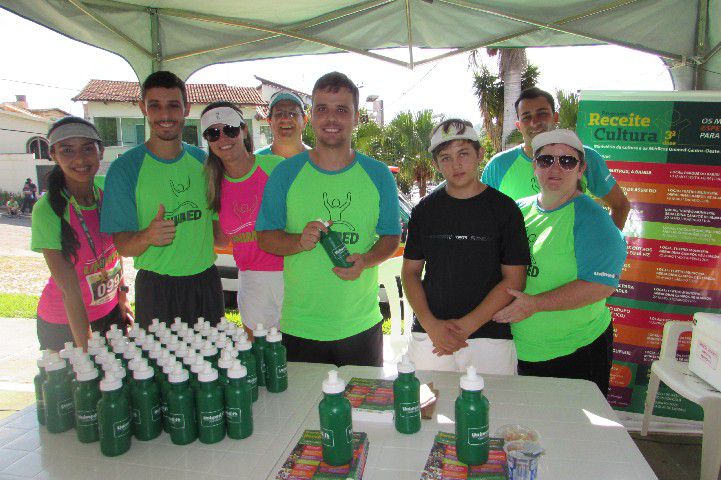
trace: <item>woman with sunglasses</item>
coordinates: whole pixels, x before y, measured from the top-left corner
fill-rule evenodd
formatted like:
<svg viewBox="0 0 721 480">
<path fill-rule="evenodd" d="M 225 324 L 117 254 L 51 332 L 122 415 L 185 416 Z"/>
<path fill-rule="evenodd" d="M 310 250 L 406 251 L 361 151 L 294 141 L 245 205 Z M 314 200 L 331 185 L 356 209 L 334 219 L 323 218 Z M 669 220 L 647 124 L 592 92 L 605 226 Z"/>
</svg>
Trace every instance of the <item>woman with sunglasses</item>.
<svg viewBox="0 0 721 480">
<path fill-rule="evenodd" d="M 604 303 L 617 287 L 626 256 L 626 244 L 622 233 L 616 228 L 608 214 L 593 200 L 581 192 L 580 183 L 585 167 L 582 143 L 573 131 L 555 130 L 537 135 L 532 142 L 534 154 L 533 168 L 540 187 L 539 195 L 519 200 L 518 204 L 524 216 L 532 260 L 527 272 L 525 292 L 508 290 L 516 299 L 493 317 L 497 322 L 510 323 L 517 350 L 519 374 L 524 375 L 584 379 L 595 382 L 603 394 L 607 396 L 612 357 L 613 331 L 610 312 Z"/>
<path fill-rule="evenodd" d="M 239 278 L 238 307 L 245 330 L 252 339 L 252 330 L 260 323 L 265 328 L 278 327 L 283 299 L 283 259 L 258 248 L 255 224 L 267 180 L 273 170 L 284 158 L 274 155 L 253 155 L 252 137 L 239 109 L 230 102 L 213 102 L 204 109 L 201 118 L 201 129 L 209 147 L 209 154 L 205 165 L 208 181 L 208 203 L 217 216 L 214 222 L 214 232 L 217 246 L 225 246 L 231 241 Z"/>
<path fill-rule="evenodd" d="M 90 329 L 104 334 L 113 324 L 121 325 L 133 317 L 123 283 L 121 259 L 116 250 L 111 236 L 100 232 L 100 213 L 102 206 L 103 192 L 94 182 L 104 151 L 100 135 L 93 124 L 78 117 L 65 117 L 55 122 L 48 131 L 50 155 L 55 164 L 47 179 L 47 194 L 41 197 L 33 209 L 31 248 L 43 254 L 51 275 L 40 297 L 37 313 L 37 334 L 41 349 L 60 350 L 65 342 L 72 341 L 79 347 L 86 348 Z"/>
</svg>

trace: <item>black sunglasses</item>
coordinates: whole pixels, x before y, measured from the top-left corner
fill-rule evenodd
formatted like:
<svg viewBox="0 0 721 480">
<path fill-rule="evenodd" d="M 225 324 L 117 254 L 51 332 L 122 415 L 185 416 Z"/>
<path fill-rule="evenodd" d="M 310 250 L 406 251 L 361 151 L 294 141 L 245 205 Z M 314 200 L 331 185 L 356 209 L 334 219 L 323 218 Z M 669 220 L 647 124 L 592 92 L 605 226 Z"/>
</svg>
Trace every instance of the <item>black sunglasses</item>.
<svg viewBox="0 0 721 480">
<path fill-rule="evenodd" d="M 551 167 L 557 159 L 560 167 L 565 170 L 573 170 L 580 162 L 580 160 L 570 155 L 566 155 L 556 156 L 548 154 L 541 155 L 537 155 L 535 159 L 539 168 L 546 169 Z"/>
<path fill-rule="evenodd" d="M 222 131 L 227 137 L 232 138 L 236 138 L 240 134 L 241 126 L 236 127 L 225 125 L 222 128 L 210 127 L 203 132 L 203 136 L 208 142 L 213 143 L 219 139 Z"/>
</svg>

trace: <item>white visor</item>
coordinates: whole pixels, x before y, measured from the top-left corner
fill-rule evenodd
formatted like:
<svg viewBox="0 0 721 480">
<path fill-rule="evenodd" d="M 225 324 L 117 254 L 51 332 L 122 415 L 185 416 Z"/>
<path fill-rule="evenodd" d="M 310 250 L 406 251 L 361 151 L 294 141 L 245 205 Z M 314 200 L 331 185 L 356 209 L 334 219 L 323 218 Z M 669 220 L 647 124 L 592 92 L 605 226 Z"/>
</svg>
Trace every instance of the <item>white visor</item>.
<svg viewBox="0 0 721 480">
<path fill-rule="evenodd" d="M 201 116 L 201 132 L 205 132 L 209 127 L 215 124 L 224 124 L 233 127 L 238 127 L 245 124 L 245 123 L 240 113 L 234 109 L 229 107 L 224 106 L 222 107 L 214 108 L 208 111 Z"/>
<path fill-rule="evenodd" d="M 428 152 L 432 153 L 435 148 L 440 144 L 454 140 L 461 140 L 479 141 L 478 135 L 473 128 L 466 126 L 465 130 L 462 134 L 455 129 L 451 127 L 448 132 L 444 132 L 444 128 L 438 128 L 431 138 Z"/>
</svg>

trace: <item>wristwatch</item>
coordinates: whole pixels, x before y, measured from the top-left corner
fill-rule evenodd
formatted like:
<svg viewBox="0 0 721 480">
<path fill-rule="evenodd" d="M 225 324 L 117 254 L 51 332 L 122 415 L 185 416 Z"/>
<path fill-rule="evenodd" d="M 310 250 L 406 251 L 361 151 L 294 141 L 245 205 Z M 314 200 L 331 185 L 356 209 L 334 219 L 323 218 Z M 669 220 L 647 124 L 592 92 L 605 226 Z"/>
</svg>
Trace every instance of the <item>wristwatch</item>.
<svg viewBox="0 0 721 480">
<path fill-rule="evenodd" d="M 121 292 L 128 293 L 129 291 L 129 287 L 125 285 L 123 285 L 119 287 L 119 289 Z"/>
</svg>

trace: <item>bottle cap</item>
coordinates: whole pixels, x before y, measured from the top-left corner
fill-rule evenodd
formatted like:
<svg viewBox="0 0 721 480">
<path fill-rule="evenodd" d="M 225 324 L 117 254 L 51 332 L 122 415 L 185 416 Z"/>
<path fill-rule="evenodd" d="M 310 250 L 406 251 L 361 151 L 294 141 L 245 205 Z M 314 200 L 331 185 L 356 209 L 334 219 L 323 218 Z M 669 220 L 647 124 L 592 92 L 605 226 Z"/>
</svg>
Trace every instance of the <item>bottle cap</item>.
<svg viewBox="0 0 721 480">
<path fill-rule="evenodd" d="M 408 355 L 403 355 L 401 359 L 397 366 L 398 373 L 414 373 L 416 369 L 414 363 L 410 359 Z"/>
<path fill-rule="evenodd" d="M 267 337 L 267 341 L 270 342 L 279 342 L 282 340 L 282 336 L 281 332 L 278 331 L 276 327 L 271 327 L 270 332 Z"/>
<path fill-rule="evenodd" d="M 141 365 L 133 371 L 133 378 L 136 380 L 145 380 L 154 377 L 154 371 L 146 363 Z"/>
<path fill-rule="evenodd" d="M 107 373 L 110 373 L 120 380 L 122 381 L 126 376 L 127 374 L 126 370 L 124 368 L 120 367 L 121 368 L 111 370 L 111 371 Z"/>
<path fill-rule="evenodd" d="M 140 325 L 136 323 L 134 323 L 128 330 L 128 337 L 131 338 L 136 338 L 139 333 L 140 329 Z"/>
<path fill-rule="evenodd" d="M 200 348 L 200 347 L 204 341 L 202 334 L 198 333 L 196 334 L 195 334 L 192 340 L 195 349 L 196 348 Z"/>
<path fill-rule="evenodd" d="M 170 331 L 177 332 L 180 328 L 182 324 L 182 320 L 181 317 L 174 317 L 174 320 L 170 327 Z"/>
<path fill-rule="evenodd" d="M 229 369 L 235 359 L 232 354 L 230 350 L 225 349 L 221 351 L 220 357 L 218 361 L 218 368 Z"/>
<path fill-rule="evenodd" d="M 153 318 L 151 323 L 148 327 L 148 332 L 153 333 L 154 333 L 158 330 L 159 326 L 159 319 L 157 318 Z"/>
<path fill-rule="evenodd" d="M 103 352 L 107 352 L 107 348 L 103 345 L 99 345 L 97 346 L 89 346 L 88 350 L 88 354 L 93 357 L 95 357 Z"/>
<path fill-rule="evenodd" d="M 128 361 L 129 361 L 138 356 L 141 355 L 139 351 L 135 348 L 136 347 L 132 344 L 128 346 L 126 350 L 123 354 L 124 359 Z"/>
<path fill-rule="evenodd" d="M 107 374 L 100 382 L 100 390 L 104 392 L 110 391 L 114 391 L 119 389 L 122 387 L 122 383 L 121 379 L 117 378 L 112 374 Z"/>
<path fill-rule="evenodd" d="M 213 344 L 211 341 L 207 340 L 202 344 L 200 352 L 205 357 L 207 357 L 215 355 L 218 353 L 217 349 Z"/>
<path fill-rule="evenodd" d="M 74 364 L 78 362 L 86 359 L 89 360 L 89 359 L 88 355 L 84 352 L 82 348 L 78 347 L 77 347 L 72 350 L 72 351 L 68 360 L 72 364 Z"/>
<path fill-rule="evenodd" d="M 55 361 L 49 361 L 45 368 L 47 373 L 48 372 L 60 370 L 66 367 L 66 362 L 62 359 L 59 358 Z"/>
<path fill-rule="evenodd" d="M 263 337 L 267 335 L 267 330 L 264 328 L 262 323 L 258 323 L 255 329 L 253 329 L 253 333 L 254 337 Z"/>
<path fill-rule="evenodd" d="M 100 332 L 96 330 L 97 331 L 91 331 L 89 340 L 102 340 L 102 335 L 101 337 Z"/>
<path fill-rule="evenodd" d="M 128 344 L 123 341 L 119 338 L 118 341 L 113 340 L 113 352 L 117 355 L 124 355 L 128 348 Z"/>
<path fill-rule="evenodd" d="M 330 225 L 330 222 L 328 221 L 326 221 L 320 218 L 316 218 L 316 221 L 322 223 L 327 229 Z"/>
<path fill-rule="evenodd" d="M 332 370 L 328 372 L 328 377 L 323 381 L 322 386 L 322 391 L 327 394 L 335 394 L 342 393 L 345 389 L 345 381 L 338 377 L 338 370 Z"/>
<path fill-rule="evenodd" d="M 89 367 L 93 367 L 94 369 L 94 365 L 93 362 L 88 359 L 82 358 L 84 359 L 80 359 L 73 364 L 72 368 L 75 373 L 77 373 Z"/>
<path fill-rule="evenodd" d="M 45 368 L 45 367 L 49 362 L 50 364 L 50 358 L 51 352 L 48 350 L 44 350 L 41 352 L 43 356 L 37 360 L 37 364 L 38 368 Z"/>
<path fill-rule="evenodd" d="M 204 317 L 198 317 L 196 322 L 193 327 L 193 328 L 195 332 L 199 332 L 202 328 L 204 325 Z"/>
<path fill-rule="evenodd" d="M 189 380 L 189 376 L 188 371 L 183 368 L 180 363 L 179 365 L 177 362 L 173 369 L 168 375 L 168 381 L 171 383 L 181 383 Z"/>
<path fill-rule="evenodd" d="M 233 340 L 237 342 L 242 340 L 245 339 L 249 339 L 247 334 L 244 330 L 240 329 L 239 328 L 232 336 Z"/>
<path fill-rule="evenodd" d="M 206 362 L 203 358 L 202 356 L 197 356 L 194 363 L 190 366 L 191 372 L 198 374 L 202 371 L 204 366 Z"/>
<path fill-rule="evenodd" d="M 235 344 L 235 348 L 239 351 L 244 351 L 251 350 L 252 346 L 251 342 L 246 338 L 242 339 Z"/>
<path fill-rule="evenodd" d="M 150 349 L 148 353 L 148 356 L 152 359 L 157 359 L 160 355 L 162 351 L 162 348 L 160 344 L 156 342 L 153 345 Z"/>
<path fill-rule="evenodd" d="M 76 378 L 78 382 L 90 381 L 98 378 L 99 374 L 97 369 L 91 365 L 86 368 L 85 367 L 80 371 L 76 372 Z"/>
<path fill-rule="evenodd" d="M 152 335 L 147 335 L 143 341 L 142 343 L 142 347 L 141 347 L 145 352 L 149 351 L 156 342 Z"/>
<path fill-rule="evenodd" d="M 183 365 L 182 362 L 178 362 L 175 360 L 168 361 L 168 362 L 162 366 L 162 371 L 165 375 L 169 375 L 175 367 L 179 363 L 182 369 Z"/>
<path fill-rule="evenodd" d="M 219 332 L 223 332 L 227 329 L 228 325 L 228 321 L 226 317 L 224 317 L 224 316 L 220 318 L 219 322 L 216 327 Z"/>
<path fill-rule="evenodd" d="M 187 354 L 182 360 L 184 364 L 188 367 L 196 362 L 197 354 L 194 350 L 189 350 Z"/>
<path fill-rule="evenodd" d="M 182 359 L 186 356 L 188 355 L 189 351 L 186 345 L 184 344 L 179 344 L 177 349 L 176 349 L 174 353 L 177 358 Z"/>
<path fill-rule="evenodd" d="M 466 375 L 462 376 L 460 380 L 460 389 L 468 391 L 478 391 L 483 390 L 484 386 L 484 380 L 481 376 L 477 375 L 476 369 L 473 365 L 469 365 L 467 369 Z"/>
<path fill-rule="evenodd" d="M 202 370 L 198 374 L 198 382 L 210 382 L 214 381 L 218 379 L 218 373 L 212 366 L 209 362 L 205 362 Z"/>
<path fill-rule="evenodd" d="M 72 342 L 65 342 L 64 344 L 64 348 L 59 351 L 59 354 L 62 359 L 68 359 L 72 356 L 74 349 L 74 343 Z"/>
<path fill-rule="evenodd" d="M 229 346 L 229 345 L 232 346 L 232 341 L 231 341 L 226 338 L 222 338 L 224 339 L 219 339 L 215 342 L 215 346 L 218 350 L 222 350 Z"/>
<path fill-rule="evenodd" d="M 118 329 L 117 324 L 112 324 L 110 328 L 106 333 L 106 338 L 109 340 L 122 336 L 122 332 Z"/>
<path fill-rule="evenodd" d="M 143 364 L 147 364 L 147 360 L 144 357 L 140 356 L 134 358 L 128 362 L 128 367 L 131 371 L 135 371 L 137 369 Z"/>
<path fill-rule="evenodd" d="M 234 324 L 230 323 L 226 328 L 224 331 L 225 334 L 229 336 L 233 336 L 237 331 L 237 326 Z"/>
<path fill-rule="evenodd" d="M 230 379 L 236 379 L 243 378 L 247 376 L 247 368 L 241 364 L 240 360 L 234 360 L 231 365 L 227 372 L 227 377 Z"/>
</svg>

